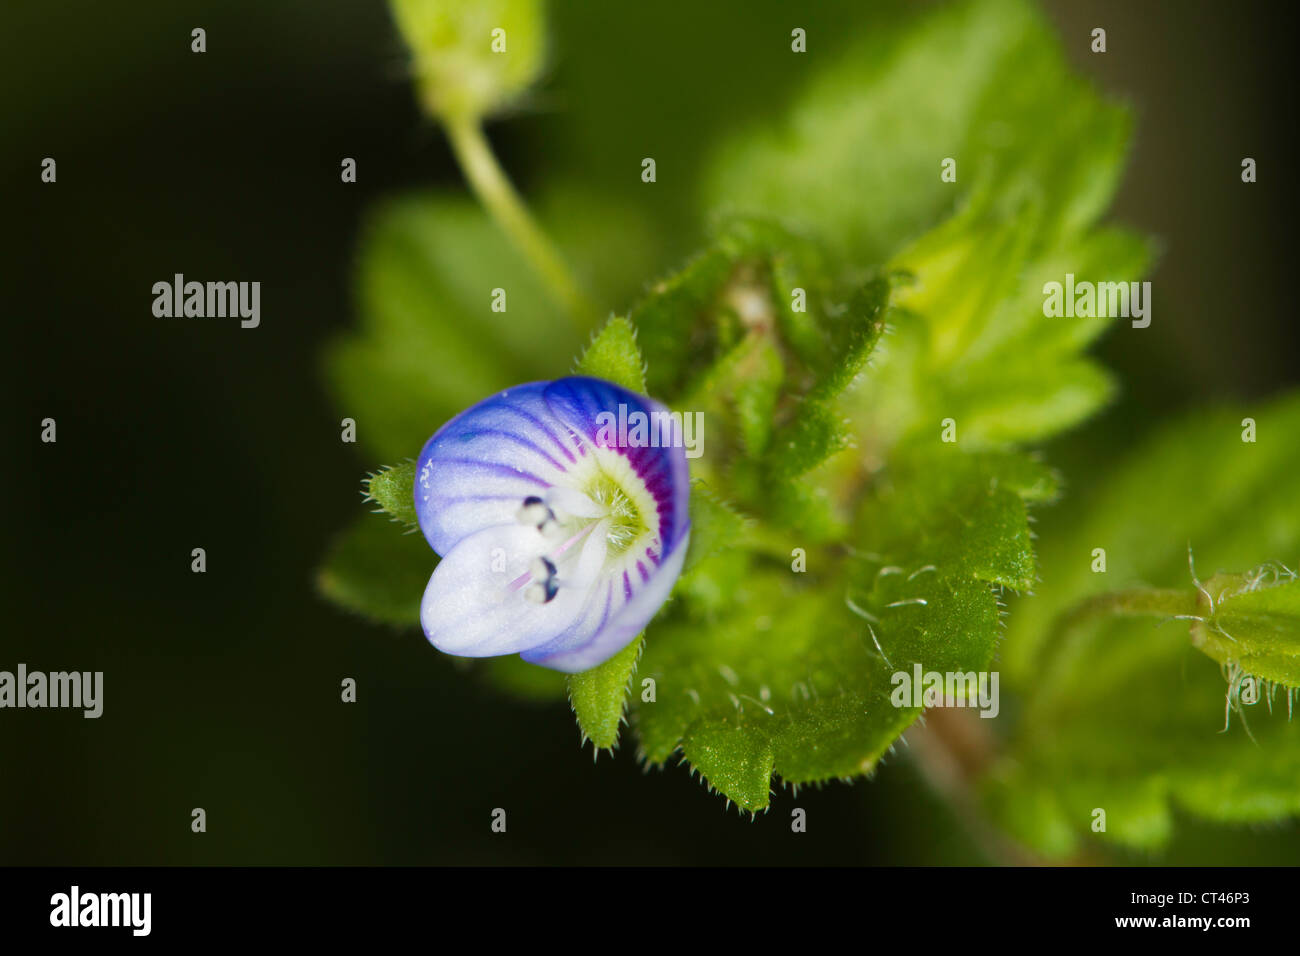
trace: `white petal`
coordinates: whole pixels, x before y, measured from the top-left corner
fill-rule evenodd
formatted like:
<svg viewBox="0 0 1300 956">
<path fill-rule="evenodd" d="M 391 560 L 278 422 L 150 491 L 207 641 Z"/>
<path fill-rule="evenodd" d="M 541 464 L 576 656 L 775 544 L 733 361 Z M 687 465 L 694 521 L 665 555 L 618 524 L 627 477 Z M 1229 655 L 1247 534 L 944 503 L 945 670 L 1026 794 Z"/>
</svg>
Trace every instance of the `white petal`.
<svg viewBox="0 0 1300 956">
<path fill-rule="evenodd" d="M 528 574 L 534 561 L 550 543 L 535 528 L 514 524 L 491 527 L 467 536 L 452 548 L 435 570 L 426 589 L 421 606 L 421 622 L 427 638 L 438 649 L 457 656 L 478 657 L 516 653 L 546 644 L 571 627 L 583 611 L 589 595 L 585 590 L 561 587 L 551 602 L 533 603 L 524 598 L 527 581 L 520 586 L 519 579 Z"/>
<path fill-rule="evenodd" d="M 680 544 L 651 575 L 649 580 L 634 588 L 631 599 L 617 607 L 624 595 L 620 579 L 609 578 L 616 609 L 609 618 L 594 628 L 583 627 L 594 615 L 592 608 L 586 608 L 574 627 L 546 645 L 521 655 L 525 660 L 567 673 L 578 673 L 596 666 L 621 650 L 643 630 L 667 598 L 681 571 L 689 543 L 689 526 Z"/>
</svg>

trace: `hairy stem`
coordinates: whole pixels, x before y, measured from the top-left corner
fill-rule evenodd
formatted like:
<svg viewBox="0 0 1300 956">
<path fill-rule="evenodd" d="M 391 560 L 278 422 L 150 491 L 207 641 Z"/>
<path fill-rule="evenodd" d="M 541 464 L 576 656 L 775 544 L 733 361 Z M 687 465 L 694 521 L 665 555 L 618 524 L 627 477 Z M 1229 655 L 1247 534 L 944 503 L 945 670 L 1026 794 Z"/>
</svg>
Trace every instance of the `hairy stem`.
<svg viewBox="0 0 1300 956">
<path fill-rule="evenodd" d="M 444 117 L 444 124 L 457 160 L 477 197 L 543 280 L 549 292 L 565 310 L 579 331 L 585 334 L 596 311 L 575 280 L 558 252 L 532 216 L 500 166 L 477 118 L 470 116 L 449 115 Z"/>
<path fill-rule="evenodd" d="M 1154 616 L 1163 618 L 1189 616 L 1197 613 L 1196 593 L 1184 590 L 1168 589 L 1137 588 L 1121 591 L 1104 593 L 1084 600 L 1063 614 L 1058 623 L 1058 630 L 1067 632 L 1099 616 Z"/>
</svg>

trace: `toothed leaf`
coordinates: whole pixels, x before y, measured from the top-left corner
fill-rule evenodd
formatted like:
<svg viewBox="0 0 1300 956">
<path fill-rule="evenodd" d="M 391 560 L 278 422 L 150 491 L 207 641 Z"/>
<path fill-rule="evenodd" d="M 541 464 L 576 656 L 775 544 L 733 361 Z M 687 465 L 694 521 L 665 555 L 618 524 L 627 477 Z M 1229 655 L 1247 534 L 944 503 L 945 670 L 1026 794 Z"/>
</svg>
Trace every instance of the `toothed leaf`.
<svg viewBox="0 0 1300 956">
<path fill-rule="evenodd" d="M 372 475 L 364 482 L 368 498 L 378 505 L 388 515 L 412 528 L 418 527 L 418 520 L 415 509 L 414 494 L 415 465 L 412 460 L 384 468 Z"/>
<path fill-rule="evenodd" d="M 635 329 L 626 318 L 615 317 L 610 319 L 588 346 L 575 366 L 575 373 L 609 380 L 639 394 L 646 394 L 645 364 L 637 345 Z"/>
<path fill-rule="evenodd" d="M 908 494 L 883 491 L 852 539 L 858 559 L 815 547 L 798 534 L 789 535 L 789 547 L 807 546 L 800 571 L 775 546 L 771 557 L 756 557 L 724 606 L 699 620 L 691 593 L 650 626 L 639 675 L 656 679 L 656 701 L 632 703 L 644 758 L 661 763 L 678 751 L 708 782 L 744 810 L 766 808 L 772 773 L 787 783 L 805 783 L 869 773 L 919 711 L 891 704 L 892 674 L 920 662 L 926 670 L 969 672 L 988 669 L 998 634 L 998 603 L 991 584 L 1025 585 L 1035 573 L 1025 502 L 1048 499 L 1055 486 L 1050 472 L 1020 455 L 972 456 L 953 450 L 939 467 L 922 455 L 899 469 L 898 483 Z"/>
<path fill-rule="evenodd" d="M 1248 574 L 1217 574 L 1206 581 L 1198 592 L 1198 610 L 1204 619 L 1193 622 L 1191 631 L 1193 644 L 1216 661 L 1264 681 L 1276 682 L 1291 688 L 1300 688 L 1300 582 L 1291 571 L 1274 567 L 1263 568 Z"/>
<path fill-rule="evenodd" d="M 584 737 L 598 750 L 611 748 L 617 743 L 630 683 L 642 650 L 644 636 L 640 636 L 624 649 L 597 667 L 568 677 L 567 686 L 572 707 Z"/>
</svg>

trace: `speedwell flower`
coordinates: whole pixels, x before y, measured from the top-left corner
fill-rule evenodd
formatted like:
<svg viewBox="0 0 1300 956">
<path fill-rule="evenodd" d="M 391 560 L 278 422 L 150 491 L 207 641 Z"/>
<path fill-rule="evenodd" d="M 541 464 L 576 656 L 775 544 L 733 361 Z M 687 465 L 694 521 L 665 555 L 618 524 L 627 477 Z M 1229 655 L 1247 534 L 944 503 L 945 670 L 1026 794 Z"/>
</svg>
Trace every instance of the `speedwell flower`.
<svg viewBox="0 0 1300 956">
<path fill-rule="evenodd" d="M 448 421 L 426 444 L 416 465 L 415 503 L 421 530 L 440 558 L 422 600 L 421 623 L 430 643 L 446 653 L 474 658 L 519 653 L 525 660 L 569 673 L 584 671 L 608 659 L 636 637 L 667 598 L 684 562 L 689 534 L 689 478 L 679 419 L 654 401 L 597 378 L 573 377 L 517 386 L 481 402 Z M 627 433 L 626 420 L 638 421 L 653 426 Z"/>
</svg>

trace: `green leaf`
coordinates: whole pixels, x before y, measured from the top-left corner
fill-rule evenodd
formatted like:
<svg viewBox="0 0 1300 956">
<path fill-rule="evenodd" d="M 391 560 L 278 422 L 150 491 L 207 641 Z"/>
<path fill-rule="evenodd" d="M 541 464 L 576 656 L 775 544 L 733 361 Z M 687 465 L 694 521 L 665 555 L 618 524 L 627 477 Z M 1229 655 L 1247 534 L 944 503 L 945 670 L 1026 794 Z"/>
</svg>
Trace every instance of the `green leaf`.
<svg viewBox="0 0 1300 956">
<path fill-rule="evenodd" d="M 1192 642 L 1196 647 L 1233 672 L 1284 685 L 1290 688 L 1300 688 L 1300 583 L 1292 570 L 1279 565 L 1266 565 L 1247 574 L 1215 574 L 1198 589 L 1198 610 L 1203 619 L 1192 623 L 1191 630 Z"/>
<path fill-rule="evenodd" d="M 645 364 L 636 342 L 636 330 L 626 318 L 615 317 L 610 319 L 589 345 L 575 365 L 575 373 L 607 380 L 639 394 L 646 394 Z"/>
<path fill-rule="evenodd" d="M 617 742 L 631 680 L 643 647 L 643 636 L 639 635 L 632 643 L 597 667 L 568 677 L 567 686 L 572 707 L 584 737 L 584 742 L 589 739 L 597 750 L 613 748 Z"/>
<path fill-rule="evenodd" d="M 691 489 L 690 510 L 691 526 L 689 547 L 682 574 L 688 574 L 705 559 L 743 545 L 749 522 L 728 503 L 706 486 L 696 481 Z"/>
<path fill-rule="evenodd" d="M 914 281 L 894 294 L 896 335 L 905 341 L 887 344 L 879 375 L 863 382 L 849 402 L 849 411 L 861 425 L 862 440 L 878 447 L 949 417 L 957 422 L 963 442 L 987 446 L 1041 439 L 1082 421 L 1109 400 L 1115 390 L 1109 375 L 1079 352 L 1120 319 L 1045 317 L 1042 288 L 1049 281 L 1063 282 L 1067 273 L 1135 282 L 1149 264 L 1149 244 L 1117 229 L 1071 236 L 1048 248 L 1037 245 L 1051 224 L 1034 205 L 1002 215 L 975 207 L 919 240 L 895 259 L 894 266 L 910 273 Z"/>
<path fill-rule="evenodd" d="M 671 401 L 678 397 L 686 385 L 712 364 L 723 340 L 735 337 L 733 329 L 721 330 L 713 319 L 717 312 L 723 289 L 734 267 L 733 259 L 721 248 L 710 248 L 698 255 L 673 275 L 654 284 L 646 297 L 631 310 L 630 318 L 638 331 L 638 340 L 647 362 L 647 385 L 651 392 Z"/>
<path fill-rule="evenodd" d="M 426 194 L 389 203 L 372 216 L 366 228 L 360 257 L 359 286 L 360 330 L 337 340 L 326 355 L 326 371 L 342 412 L 357 420 L 359 442 L 378 459 L 415 458 L 424 442 L 450 417 L 493 393 L 525 381 L 554 378 L 576 351 L 577 337 L 552 304 L 528 265 L 472 200 Z M 492 311 L 492 290 L 506 291 L 506 312 Z"/>
<path fill-rule="evenodd" d="M 412 70 L 427 108 L 436 114 L 478 117 L 505 106 L 528 88 L 543 67 L 545 51 L 545 18 L 541 0 L 390 0 L 395 21 L 412 54 Z M 493 49 L 495 40 L 505 48 Z"/>
<path fill-rule="evenodd" d="M 1128 127 L 1126 113 L 1103 102 L 1069 70 L 1056 33 L 1032 4 L 1018 0 L 974 0 L 943 6 L 866 31 L 837 56 L 825 60 L 780 123 L 765 120 L 721 147 L 706 178 L 705 197 L 713 207 L 775 216 L 792 229 L 823 237 L 829 246 L 861 263 L 881 262 L 915 236 L 950 213 L 977 183 L 994 183 L 1053 205 L 1063 228 L 1073 231 L 1087 224 L 1106 205 L 1115 186 Z M 941 181 L 942 159 L 957 160 L 957 183 Z"/>
<path fill-rule="evenodd" d="M 1115 618 L 1088 632 L 1083 646 L 1076 647 L 1068 680 L 1079 688 L 1054 690 L 1051 700 L 1033 700 L 1013 745 L 985 783 L 989 807 L 1007 830 L 1048 855 L 1062 857 L 1093 844 L 1158 850 L 1169 842 L 1179 811 L 1225 823 L 1264 823 L 1300 813 L 1300 720 L 1293 719 L 1294 695 L 1261 692 L 1259 703 L 1229 714 L 1226 683 L 1219 667 L 1191 649 L 1186 628 Z M 1094 810 L 1106 811 L 1106 831 L 1093 832 Z"/>
<path fill-rule="evenodd" d="M 851 443 L 851 436 L 845 427 L 843 420 L 823 404 L 810 401 L 803 405 L 793 419 L 775 435 L 765 462 L 768 478 L 776 483 L 785 482 L 811 469 Z"/>
<path fill-rule="evenodd" d="M 877 277 L 855 291 L 842 316 L 827 324 L 829 333 L 822 354 L 817 383 L 810 391 L 810 398 L 821 401 L 835 397 L 852 383 L 864 366 L 885 329 L 884 312 L 891 296 L 891 284 L 887 279 Z"/>
<path fill-rule="evenodd" d="M 510 697 L 539 702 L 553 702 L 563 698 L 567 689 L 566 675 L 525 661 L 515 655 L 490 658 L 476 659 L 468 663 L 467 669 L 484 682 Z"/>
<path fill-rule="evenodd" d="M 655 284 L 631 312 L 648 365 L 649 383 L 653 393 L 675 401 L 697 400 L 722 390 L 759 389 L 754 396 L 731 396 L 739 405 L 753 404 L 753 413 L 771 410 L 777 391 L 825 399 L 843 389 L 859 373 L 884 326 L 881 315 L 889 300 L 890 283 L 880 277 L 864 276 L 859 269 L 839 271 L 819 244 L 762 218 L 733 217 L 720 222 L 706 247 L 677 272 Z"/>
<path fill-rule="evenodd" d="M 407 461 L 394 466 L 386 467 L 368 477 L 364 482 L 368 501 L 374 502 L 387 514 L 411 528 L 418 527 L 418 519 L 415 508 L 414 495 L 415 461 Z"/>
<path fill-rule="evenodd" d="M 843 529 L 844 516 L 812 470 L 853 443 L 846 418 L 831 402 L 861 374 L 884 328 L 892 281 L 854 269 L 839 275 L 830 268 L 828 255 L 816 244 L 762 218 L 738 217 L 722 222 L 709 245 L 677 274 L 657 284 L 631 313 L 648 358 L 651 389 L 669 396 L 677 409 L 700 414 L 709 425 L 703 458 L 692 462 L 692 472 L 708 484 L 728 487 L 728 495 L 743 511 L 781 526 L 798 525 L 820 541 Z"/>
<path fill-rule="evenodd" d="M 1065 856 L 1089 841 L 1151 849 L 1164 847 L 1173 832 L 1176 809 L 1223 823 L 1261 822 L 1300 813 L 1300 720 L 1293 720 L 1296 651 L 1300 644 L 1293 570 L 1300 555 L 1300 499 L 1293 478 L 1300 463 L 1300 395 L 1276 401 L 1202 411 L 1157 433 L 1102 479 L 1084 483 L 1069 508 L 1052 517 L 1070 528 L 1043 534 L 1042 583 L 1033 599 L 1016 604 L 1003 652 L 1003 688 L 1024 695 L 1023 718 L 1005 757 L 987 782 L 989 806 L 1009 829 L 1045 853 Z M 1114 594 L 1160 599 L 1139 618 L 1082 611 L 1115 603 Z M 1241 697 L 1246 676 L 1257 677 L 1258 703 L 1250 704 Z M 1094 808 L 1107 810 L 1106 832 L 1091 831 Z M 1247 418 L 1256 421 L 1257 442 L 1242 441 Z M 1099 548 L 1104 550 L 1105 572 L 1098 573 Z M 1199 620 L 1169 620 L 1176 612 Z"/>
<path fill-rule="evenodd" d="M 1018 453 L 963 453 L 953 444 L 912 449 L 895 457 L 901 460 L 891 466 L 891 478 L 878 493 L 866 500 L 858 522 L 870 537 L 872 549 L 883 554 L 907 554 L 919 566 L 934 565 L 941 574 L 985 581 L 1018 590 L 1029 590 L 1037 579 L 1032 537 L 1024 503 L 1049 503 L 1059 494 L 1057 476 L 1033 457 Z"/>
<path fill-rule="evenodd" d="M 842 405 L 863 447 L 884 458 L 891 447 L 946 418 L 955 419 L 966 442 L 986 447 L 1038 440 L 1076 424 L 1099 409 L 1115 392 L 1109 375 L 1078 353 L 1117 320 L 1047 318 L 1043 314 L 1043 284 L 1072 273 L 1093 281 L 1138 281 L 1152 254 L 1147 244 L 1124 232 L 1094 228 L 1120 180 L 1129 134 L 1130 116 L 1073 75 L 1053 29 L 1030 3 L 1019 0 L 972 0 L 946 5 L 864 35 L 839 56 L 826 59 L 782 123 L 767 122 L 719 150 L 705 192 L 712 204 L 736 214 L 761 212 L 795 234 L 814 238 L 847 265 L 887 264 L 888 271 L 913 277 L 894 294 L 891 326 L 870 376 L 861 377 Z M 791 341 L 807 356 L 816 350 L 797 316 L 781 313 Z M 956 161 L 956 182 L 945 182 L 939 173 L 943 159 Z"/>
<path fill-rule="evenodd" d="M 795 785 L 869 773 L 919 712 L 890 703 L 892 673 L 920 661 L 927 670 L 987 670 L 999 632 L 999 604 L 991 585 L 1024 586 L 1035 577 L 1026 501 L 1048 499 L 1055 489 L 1052 474 L 1032 460 L 1011 454 L 973 456 L 952 449 L 941 462 L 917 451 L 909 462 L 900 461 L 893 492 L 884 481 L 858 526 L 851 560 L 836 548 L 819 548 L 791 533 L 786 542 L 769 533 L 770 557 L 757 556 L 722 607 L 701 607 L 688 588 L 674 607 L 651 623 L 638 675 L 655 679 L 655 701 L 632 703 L 643 759 L 659 764 L 678 751 L 709 784 L 746 811 L 766 808 L 772 773 Z M 807 545 L 805 570 L 795 571 L 788 556 L 799 545 Z"/>
<path fill-rule="evenodd" d="M 421 533 L 402 533 L 400 528 L 367 514 L 359 517 L 335 542 L 317 575 L 317 587 L 325 597 L 348 610 L 400 627 L 418 626 L 420 601 L 429 577 L 438 560 Z"/>
</svg>

